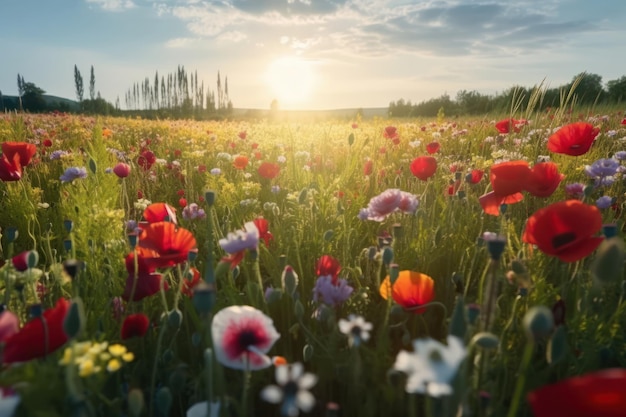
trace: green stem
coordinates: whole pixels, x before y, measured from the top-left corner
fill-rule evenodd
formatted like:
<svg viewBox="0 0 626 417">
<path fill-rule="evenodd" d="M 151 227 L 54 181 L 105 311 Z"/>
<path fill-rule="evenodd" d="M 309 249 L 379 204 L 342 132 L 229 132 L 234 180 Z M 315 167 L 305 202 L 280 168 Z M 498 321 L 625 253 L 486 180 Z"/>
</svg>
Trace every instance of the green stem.
<svg viewBox="0 0 626 417">
<path fill-rule="evenodd" d="M 150 405 L 149 409 L 150 411 L 148 415 L 152 416 L 153 414 L 152 410 L 155 396 L 155 390 L 157 373 L 158 365 L 160 361 L 161 354 L 161 350 L 166 329 L 167 325 L 165 321 L 162 321 L 160 326 L 159 335 L 157 343 L 156 352 L 152 372 L 150 386 Z"/>
<path fill-rule="evenodd" d="M 533 341 L 528 341 L 524 350 L 520 367 L 520 370 L 511 405 L 507 417 L 515 417 L 518 409 L 522 400 L 522 396 L 524 391 L 528 368 L 531 361 L 534 349 L 534 345 Z"/>
</svg>

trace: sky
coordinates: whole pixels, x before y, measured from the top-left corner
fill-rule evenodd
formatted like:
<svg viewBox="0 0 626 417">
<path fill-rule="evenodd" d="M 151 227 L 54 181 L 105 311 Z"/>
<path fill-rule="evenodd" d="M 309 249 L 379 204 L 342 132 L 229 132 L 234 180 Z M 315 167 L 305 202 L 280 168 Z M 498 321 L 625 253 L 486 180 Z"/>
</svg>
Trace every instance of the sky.
<svg viewBox="0 0 626 417">
<path fill-rule="evenodd" d="M 105 100 L 125 106 L 125 94 L 134 83 L 175 72 L 179 64 L 215 91 L 218 72 L 228 78 L 229 96 L 235 108 L 269 109 L 274 98 L 282 109 L 310 110 L 383 107 L 401 98 L 417 103 L 448 93 L 453 99 L 460 89 L 494 95 L 516 85 L 531 87 L 542 82 L 549 87 L 560 87 L 582 71 L 601 75 L 604 82 L 626 76 L 626 1 L 620 0 L 181 0 L 0 0 L 0 91 L 5 95 L 17 95 L 17 74 L 53 95 L 75 99 L 74 65 L 80 70 L 88 97 L 90 67 L 94 66 L 95 88 Z"/>
</svg>

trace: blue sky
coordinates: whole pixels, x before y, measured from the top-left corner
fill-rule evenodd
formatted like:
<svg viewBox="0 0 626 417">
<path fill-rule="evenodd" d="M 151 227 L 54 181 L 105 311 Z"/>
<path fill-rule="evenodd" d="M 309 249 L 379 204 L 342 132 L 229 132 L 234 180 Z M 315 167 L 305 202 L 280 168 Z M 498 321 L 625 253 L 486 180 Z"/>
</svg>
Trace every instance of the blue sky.
<svg viewBox="0 0 626 417">
<path fill-rule="evenodd" d="M 385 106 L 400 98 L 417 102 L 447 93 L 454 97 L 462 88 L 492 94 L 514 85 L 532 86 L 544 80 L 551 87 L 569 82 L 575 74 L 585 71 L 601 75 L 604 82 L 626 75 L 626 0 L 452 0 L 448 1 L 388 0 L 0 0 L 0 21 L 3 37 L 0 47 L 0 89 L 4 95 L 17 94 L 17 73 L 52 94 L 75 99 L 73 68 L 77 65 L 88 87 L 90 66 L 94 66 L 97 92 L 113 104 L 118 96 L 124 108 L 124 93 L 136 82 L 173 72 L 181 64 L 214 90 L 218 71 L 228 77 L 230 97 L 235 107 L 267 109 L 275 97 L 284 109 L 324 109 Z"/>
</svg>

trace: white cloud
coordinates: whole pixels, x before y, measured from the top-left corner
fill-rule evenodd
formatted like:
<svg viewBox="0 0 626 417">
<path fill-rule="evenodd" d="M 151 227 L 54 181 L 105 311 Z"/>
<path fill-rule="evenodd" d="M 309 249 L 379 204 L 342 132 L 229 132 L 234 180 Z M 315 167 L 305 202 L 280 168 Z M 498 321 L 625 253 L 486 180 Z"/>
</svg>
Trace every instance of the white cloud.
<svg viewBox="0 0 626 417">
<path fill-rule="evenodd" d="M 91 3 L 97 5 L 104 10 L 109 11 L 121 11 L 129 9 L 136 7 L 135 3 L 131 0 L 86 0 L 87 3 Z"/>
</svg>

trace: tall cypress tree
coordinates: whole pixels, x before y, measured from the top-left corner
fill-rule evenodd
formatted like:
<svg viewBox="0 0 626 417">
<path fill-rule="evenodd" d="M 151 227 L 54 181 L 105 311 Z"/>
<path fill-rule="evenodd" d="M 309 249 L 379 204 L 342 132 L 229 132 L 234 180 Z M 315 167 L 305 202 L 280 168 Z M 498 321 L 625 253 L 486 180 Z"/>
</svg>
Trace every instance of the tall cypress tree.
<svg viewBox="0 0 626 417">
<path fill-rule="evenodd" d="M 74 67 L 74 77 L 76 92 L 77 99 L 79 103 L 83 101 L 84 89 L 82 76 L 76 65 Z"/>
<path fill-rule="evenodd" d="M 90 81 L 89 91 L 90 95 L 90 99 L 93 100 L 96 98 L 95 83 L 95 78 L 94 69 L 93 65 L 91 66 Z"/>
</svg>

